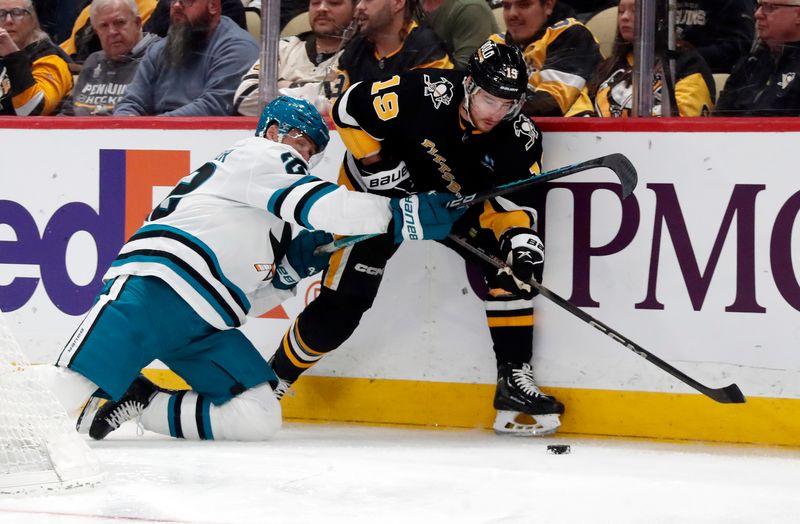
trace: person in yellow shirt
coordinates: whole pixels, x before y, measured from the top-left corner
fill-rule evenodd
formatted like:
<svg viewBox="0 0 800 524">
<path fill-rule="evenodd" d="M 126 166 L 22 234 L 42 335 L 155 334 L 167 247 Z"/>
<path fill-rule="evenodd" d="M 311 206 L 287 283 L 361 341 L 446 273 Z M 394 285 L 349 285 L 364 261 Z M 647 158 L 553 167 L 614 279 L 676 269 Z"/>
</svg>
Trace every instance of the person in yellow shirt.
<svg viewBox="0 0 800 524">
<path fill-rule="evenodd" d="M 69 58 L 55 45 L 41 28 L 31 0 L 0 0 L 0 115 L 48 115 L 54 113 L 63 99 L 72 90 L 73 80 L 68 67 Z"/>
<path fill-rule="evenodd" d="M 635 0 L 621 0 L 619 7 L 617 37 L 611 54 L 599 67 L 595 78 L 587 90 L 593 103 L 592 106 L 573 107 L 571 114 L 594 115 L 604 117 L 622 117 L 629 116 L 632 110 L 633 88 L 633 51 L 635 8 Z M 678 50 L 675 62 L 675 107 L 679 116 L 700 116 L 709 114 L 712 108 L 715 95 L 715 86 L 711 70 L 700 54 L 692 48 L 683 48 Z M 652 86 L 654 95 L 653 116 L 668 116 L 662 114 L 663 61 L 656 56 Z"/>
<path fill-rule="evenodd" d="M 497 42 L 515 45 L 521 49 L 528 65 L 529 87 L 522 113 L 530 116 L 564 116 L 580 98 L 584 98 L 584 103 L 588 103 L 584 89 L 602 58 L 595 38 L 586 26 L 574 18 L 561 18 L 555 8 L 557 0 L 502 0 L 503 16 L 508 31 L 504 34 L 493 35 L 492 39 Z"/>
</svg>

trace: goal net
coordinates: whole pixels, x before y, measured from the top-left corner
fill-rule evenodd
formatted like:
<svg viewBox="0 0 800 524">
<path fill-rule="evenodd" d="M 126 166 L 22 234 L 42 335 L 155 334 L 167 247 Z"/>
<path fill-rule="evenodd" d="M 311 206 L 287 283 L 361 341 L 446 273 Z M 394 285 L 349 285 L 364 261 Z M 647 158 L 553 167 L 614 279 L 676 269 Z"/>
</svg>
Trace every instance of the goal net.
<svg viewBox="0 0 800 524">
<path fill-rule="evenodd" d="M 37 376 L 19 347 L 4 318 L 4 314 L 0 311 L 0 494 L 36 493 L 90 486 L 100 481 L 102 473 L 99 463 L 86 443 L 69 421 L 65 411 L 54 395 Z"/>
</svg>

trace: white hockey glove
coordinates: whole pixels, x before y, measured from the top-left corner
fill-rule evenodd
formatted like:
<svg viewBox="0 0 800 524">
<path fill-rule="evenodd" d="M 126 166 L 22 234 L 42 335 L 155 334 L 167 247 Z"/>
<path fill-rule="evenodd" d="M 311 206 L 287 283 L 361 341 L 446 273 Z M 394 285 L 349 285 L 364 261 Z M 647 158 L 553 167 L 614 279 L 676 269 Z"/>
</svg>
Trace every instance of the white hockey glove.
<svg viewBox="0 0 800 524">
<path fill-rule="evenodd" d="M 390 202 L 393 215 L 392 222 L 395 242 L 399 243 L 405 240 L 440 240 L 445 238 L 449 233 L 454 222 L 464 213 L 464 209 L 447 209 L 446 204 L 454 199 L 455 195 L 430 192 L 399 198 L 393 198 Z"/>
<path fill-rule="evenodd" d="M 286 290 L 295 287 L 302 279 L 320 272 L 329 264 L 330 253 L 315 254 L 315 249 L 319 246 L 327 244 L 333 241 L 333 236 L 326 232 L 317 230 L 313 231 L 302 230 L 289 244 L 286 254 L 278 264 L 272 282 L 274 288 Z"/>
<path fill-rule="evenodd" d="M 543 273 L 544 247 L 543 242 L 532 230 L 525 228 L 512 228 L 503 233 L 500 240 L 500 250 L 508 266 L 498 271 L 498 279 L 504 289 L 511 291 L 518 290 L 524 299 L 529 299 L 536 295 L 535 290 L 525 282 L 532 278 L 537 282 L 541 282 Z"/>
</svg>

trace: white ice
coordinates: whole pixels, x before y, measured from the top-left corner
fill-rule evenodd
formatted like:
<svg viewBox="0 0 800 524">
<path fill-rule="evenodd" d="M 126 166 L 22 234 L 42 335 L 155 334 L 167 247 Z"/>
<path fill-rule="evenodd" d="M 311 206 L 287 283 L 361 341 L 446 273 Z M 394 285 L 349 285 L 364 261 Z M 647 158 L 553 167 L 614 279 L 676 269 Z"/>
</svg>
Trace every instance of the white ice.
<svg viewBox="0 0 800 524">
<path fill-rule="evenodd" d="M 800 450 L 738 446 L 579 438 L 559 435 L 544 439 L 498 437 L 489 431 L 395 428 L 319 424 L 287 424 L 275 440 L 265 443 L 194 442 L 172 440 L 149 433 L 139 437 L 130 422 L 103 441 L 90 443 L 108 471 L 103 485 L 91 490 L 51 496 L 0 498 L 0 523 L 268 523 L 517 523 L 768 524 L 800 522 Z M 570 444 L 570 455 L 547 454 L 546 445 Z"/>
</svg>

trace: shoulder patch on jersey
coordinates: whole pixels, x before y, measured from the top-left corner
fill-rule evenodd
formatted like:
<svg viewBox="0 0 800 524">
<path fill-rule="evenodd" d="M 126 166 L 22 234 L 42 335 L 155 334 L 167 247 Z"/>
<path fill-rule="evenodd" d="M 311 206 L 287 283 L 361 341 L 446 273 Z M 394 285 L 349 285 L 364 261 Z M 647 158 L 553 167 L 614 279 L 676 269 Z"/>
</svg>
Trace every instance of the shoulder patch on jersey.
<svg viewBox="0 0 800 524">
<path fill-rule="evenodd" d="M 435 109 L 439 109 L 441 104 L 448 105 L 450 104 L 453 98 L 454 92 L 453 84 L 446 78 L 442 78 L 435 82 L 431 82 L 430 76 L 428 74 L 424 74 L 424 81 L 425 85 L 424 92 L 425 96 L 429 96 L 433 103 Z"/>
<path fill-rule="evenodd" d="M 514 121 L 513 126 L 514 132 L 517 137 L 523 136 L 527 136 L 529 139 L 524 148 L 528 150 L 532 147 L 540 135 L 529 118 L 523 115 L 519 115 L 517 119 Z"/>
</svg>

